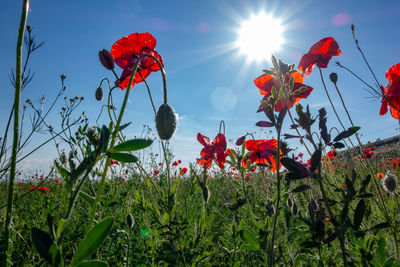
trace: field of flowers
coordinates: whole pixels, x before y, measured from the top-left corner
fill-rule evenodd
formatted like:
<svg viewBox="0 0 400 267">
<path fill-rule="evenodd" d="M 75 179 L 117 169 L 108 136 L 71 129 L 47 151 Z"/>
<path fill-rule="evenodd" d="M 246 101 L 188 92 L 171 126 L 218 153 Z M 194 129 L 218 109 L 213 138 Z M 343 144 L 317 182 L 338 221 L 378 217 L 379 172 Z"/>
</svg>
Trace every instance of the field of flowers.
<svg viewBox="0 0 400 267">
<path fill-rule="evenodd" d="M 265 120 L 257 122 L 258 127 L 272 129 L 274 138 L 257 139 L 249 132 L 235 138 L 235 145 L 228 148 L 225 133 L 225 122 L 221 121 L 213 139 L 198 133 L 197 141 L 203 146 L 197 159 L 187 166 L 172 153 L 168 141 L 173 137 L 177 127 L 175 111 L 168 101 L 168 94 L 162 57 L 156 50 L 156 39 L 151 33 L 133 33 L 116 41 L 111 48 L 99 51 L 99 60 L 113 78 L 103 78 L 95 92 L 95 100 L 108 102 L 103 106 L 110 122 L 101 126 L 89 125 L 83 115 L 74 121 L 71 116 L 84 99 L 77 97 L 65 100 L 61 113 L 63 119 L 61 129 L 56 129 L 45 123 L 47 114 L 30 101 L 26 103 L 34 111 L 33 126 L 46 128 L 59 155 L 49 173 L 18 172 L 15 165 L 31 154 L 20 156 L 26 142 L 20 135 L 25 109 L 20 110 L 20 92 L 32 78 L 25 70 L 30 54 L 42 45 L 35 42 L 31 27 L 26 25 L 28 1 L 24 1 L 18 43 L 17 64 L 14 77 L 15 100 L 5 134 L 0 140 L 0 223 L 2 235 L 0 241 L 0 266 L 273 266 L 400 266 L 400 218 L 400 198 L 397 181 L 400 164 L 400 153 L 395 150 L 388 153 L 377 153 L 374 147 L 362 145 L 358 132 L 362 126 L 353 121 L 340 92 L 337 74 L 325 72 L 332 58 L 342 55 L 339 46 L 333 37 L 326 37 L 315 43 L 302 57 L 298 65 L 285 63 L 271 56 L 272 67 L 255 75 L 254 83 L 261 95 L 259 108 L 254 111 L 265 113 Z M 137 83 L 146 86 L 154 111 L 157 140 L 145 135 L 141 138 L 127 139 L 123 131 L 130 123 L 124 116 L 130 91 Z M 390 111 L 393 118 L 398 120 L 400 115 L 400 62 L 386 71 L 387 85 L 371 85 L 345 66 L 337 64 L 343 71 L 357 79 L 382 99 L 381 116 Z M 306 84 L 306 77 L 312 73 L 319 76 L 334 113 L 329 115 L 323 107 L 315 114 L 311 114 L 309 106 L 303 107 L 300 102 L 311 94 L 314 86 Z M 156 109 L 146 77 L 161 73 L 163 84 L 163 104 Z M 326 86 L 329 81 L 341 98 L 341 106 L 334 106 Z M 355 43 L 373 77 L 375 77 L 357 39 L 354 25 L 351 29 Z M 295 152 L 285 140 L 296 139 L 306 153 Z M 122 90 L 124 95 L 121 107 L 114 106 L 113 93 Z M 158 142 L 163 160 L 159 162 L 151 151 Z M 66 76 L 61 76 L 62 87 L 55 101 L 64 94 Z M 8 128 L 13 135 L 11 151 L 7 149 Z M 343 108 L 348 116 L 344 119 L 338 116 L 336 108 Z M 327 119 L 337 121 L 337 128 L 327 128 Z M 283 124 L 290 125 L 290 133 L 283 132 Z M 58 150 L 62 146 L 68 147 L 68 151 Z M 28 55 L 21 57 L 24 48 Z"/>
</svg>

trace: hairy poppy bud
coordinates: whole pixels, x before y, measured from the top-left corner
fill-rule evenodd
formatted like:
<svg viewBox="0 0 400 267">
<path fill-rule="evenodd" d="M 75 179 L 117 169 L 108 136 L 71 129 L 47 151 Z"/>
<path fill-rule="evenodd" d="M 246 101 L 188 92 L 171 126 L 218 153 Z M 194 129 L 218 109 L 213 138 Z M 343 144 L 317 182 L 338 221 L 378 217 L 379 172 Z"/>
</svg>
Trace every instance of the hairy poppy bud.
<svg viewBox="0 0 400 267">
<path fill-rule="evenodd" d="M 130 213 L 129 213 L 126 218 L 126 220 L 128 228 L 132 229 L 134 225 L 135 221 L 133 215 Z"/>
<path fill-rule="evenodd" d="M 291 211 L 293 215 L 297 215 L 298 211 L 298 208 L 296 203 L 294 202 L 291 208 Z"/>
<path fill-rule="evenodd" d="M 99 51 L 99 59 L 101 63 L 105 68 L 109 70 L 113 70 L 114 68 L 114 61 L 112 56 L 108 50 L 104 49 L 101 51 Z"/>
<path fill-rule="evenodd" d="M 176 119 L 176 115 L 174 110 L 170 105 L 165 103 L 160 106 L 156 114 L 155 122 L 156 124 L 156 128 L 159 136 L 161 140 L 169 140 L 173 135 L 176 129 L 177 122 Z"/>
<path fill-rule="evenodd" d="M 329 75 L 331 76 L 329 76 L 332 83 L 336 84 L 337 80 L 338 80 L 338 76 L 336 72 L 335 74 L 334 72 Z"/>
<path fill-rule="evenodd" d="M 312 198 L 310 202 L 311 205 L 314 211 L 318 211 L 319 207 L 318 203 Z"/>
<path fill-rule="evenodd" d="M 383 179 L 382 181 L 382 185 L 386 192 L 387 191 L 389 193 L 393 193 L 396 191 L 397 187 L 397 180 L 395 176 L 393 175 L 391 171 L 387 171 L 387 173 Z"/>
<path fill-rule="evenodd" d="M 286 202 L 286 205 L 290 208 L 291 208 L 293 203 L 292 202 L 290 198 L 288 198 Z"/>
<path fill-rule="evenodd" d="M 237 147 L 238 146 L 241 146 L 244 142 L 246 138 L 246 135 L 239 137 L 236 142 Z"/>
<path fill-rule="evenodd" d="M 98 87 L 96 90 L 95 95 L 96 100 L 98 101 L 102 101 L 103 99 L 103 91 L 102 87 Z"/>
</svg>

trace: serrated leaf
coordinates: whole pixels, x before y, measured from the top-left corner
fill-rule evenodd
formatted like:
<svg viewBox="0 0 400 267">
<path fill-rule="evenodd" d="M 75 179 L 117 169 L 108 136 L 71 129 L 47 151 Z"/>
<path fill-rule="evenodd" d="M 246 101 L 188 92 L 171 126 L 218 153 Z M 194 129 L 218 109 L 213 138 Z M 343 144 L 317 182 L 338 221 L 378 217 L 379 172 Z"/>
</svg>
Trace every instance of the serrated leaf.
<svg viewBox="0 0 400 267">
<path fill-rule="evenodd" d="M 124 151 L 134 151 L 139 150 L 145 148 L 149 146 L 153 143 L 153 140 L 149 139 L 132 139 L 119 144 L 112 149 L 112 150 L 117 152 Z"/>
<path fill-rule="evenodd" d="M 301 178 L 305 178 L 311 175 L 310 171 L 301 163 L 295 161 L 294 159 L 286 157 L 282 157 L 280 161 L 285 168 L 288 169 L 289 172 L 297 174 L 298 177 Z"/>
<path fill-rule="evenodd" d="M 349 137 L 356 133 L 361 127 L 355 126 L 348 128 L 348 130 L 343 131 L 336 136 L 333 141 L 336 142 Z"/>
<path fill-rule="evenodd" d="M 72 265 L 75 265 L 90 257 L 100 246 L 104 241 L 108 235 L 112 228 L 113 223 L 115 219 L 108 217 L 103 220 L 97 224 L 86 233 L 85 237 L 79 244 L 72 259 Z"/>
<path fill-rule="evenodd" d="M 261 127 L 270 127 L 274 126 L 274 124 L 270 122 L 266 121 L 260 121 L 256 123 L 256 126 Z"/>
<path fill-rule="evenodd" d="M 291 191 L 292 193 L 296 193 L 301 192 L 312 188 L 308 185 L 304 184 L 303 184 L 299 186 L 298 186 Z"/>
<path fill-rule="evenodd" d="M 243 231 L 242 235 L 243 239 L 247 242 L 242 246 L 242 249 L 249 251 L 254 251 L 259 250 L 260 247 L 255 234 L 252 229 L 248 228 L 250 227 L 245 226 L 244 228 L 243 226 Z M 243 247 L 244 246 L 246 247 Z"/>
<path fill-rule="evenodd" d="M 317 150 L 315 150 L 311 158 L 310 163 L 311 164 L 310 171 L 313 172 L 318 168 L 321 162 L 322 153 L 321 152 L 318 148 Z"/>
<path fill-rule="evenodd" d="M 387 256 L 387 253 L 385 249 L 386 245 L 386 242 L 384 238 L 382 237 L 381 237 L 378 242 L 377 253 L 378 257 L 380 262 L 384 262 Z"/>
<path fill-rule="evenodd" d="M 354 212 L 354 229 L 357 230 L 358 230 L 361 224 L 365 211 L 366 207 L 365 204 L 365 200 L 363 199 L 361 199 L 358 203 Z"/>
<path fill-rule="evenodd" d="M 109 154 L 109 157 L 115 160 L 125 163 L 134 163 L 138 161 L 138 158 L 132 154 L 122 153 L 113 152 Z"/>
</svg>

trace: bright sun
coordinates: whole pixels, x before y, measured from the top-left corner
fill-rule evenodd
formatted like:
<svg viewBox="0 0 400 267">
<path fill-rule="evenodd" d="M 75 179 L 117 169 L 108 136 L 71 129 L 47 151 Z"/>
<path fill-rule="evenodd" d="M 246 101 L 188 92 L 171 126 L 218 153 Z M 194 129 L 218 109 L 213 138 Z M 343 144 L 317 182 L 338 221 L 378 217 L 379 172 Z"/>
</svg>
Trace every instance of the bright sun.
<svg viewBox="0 0 400 267">
<path fill-rule="evenodd" d="M 283 43 L 282 33 L 284 29 L 280 20 L 264 13 L 260 13 L 257 15 L 252 15 L 248 20 L 241 23 L 241 27 L 238 31 L 239 37 L 235 45 L 238 47 L 241 53 L 247 56 L 248 60 L 253 61 L 265 60 L 268 57 L 274 52 L 278 51 Z"/>
</svg>

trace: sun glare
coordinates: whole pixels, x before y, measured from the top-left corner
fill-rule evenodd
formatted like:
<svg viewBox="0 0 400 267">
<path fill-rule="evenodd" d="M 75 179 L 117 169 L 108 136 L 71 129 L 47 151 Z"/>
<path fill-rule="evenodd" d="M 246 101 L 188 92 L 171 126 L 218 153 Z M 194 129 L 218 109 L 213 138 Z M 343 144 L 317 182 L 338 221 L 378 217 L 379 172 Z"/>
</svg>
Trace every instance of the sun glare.
<svg viewBox="0 0 400 267">
<path fill-rule="evenodd" d="M 284 29 L 280 20 L 264 13 L 260 13 L 257 15 L 252 15 L 247 21 L 243 21 L 239 30 L 238 31 L 238 38 L 236 45 L 241 53 L 247 56 L 248 60 L 253 61 L 265 60 L 265 58 L 270 56 L 274 52 L 279 50 L 284 41 L 282 35 Z"/>
</svg>

